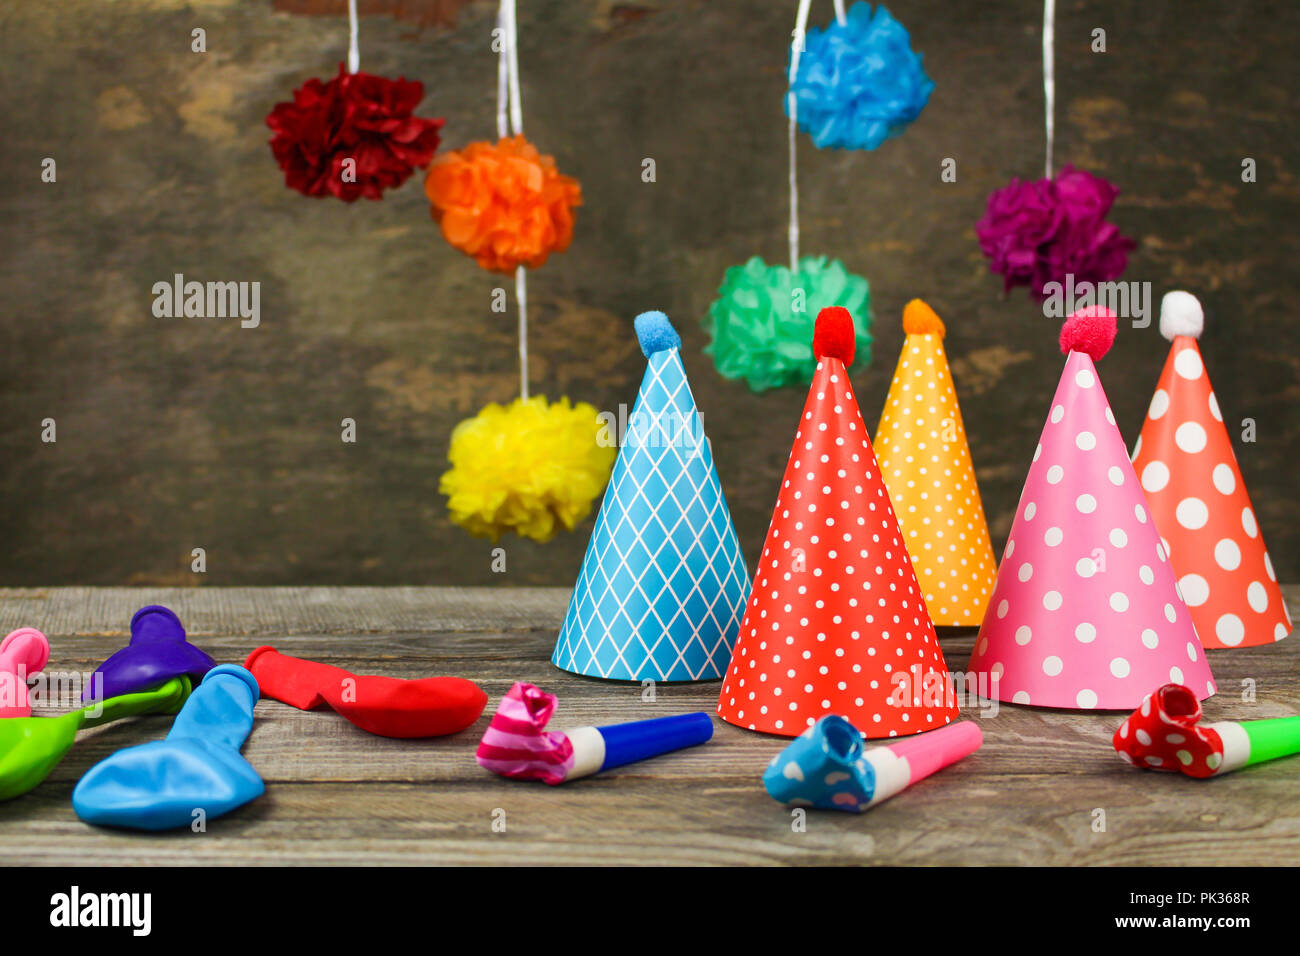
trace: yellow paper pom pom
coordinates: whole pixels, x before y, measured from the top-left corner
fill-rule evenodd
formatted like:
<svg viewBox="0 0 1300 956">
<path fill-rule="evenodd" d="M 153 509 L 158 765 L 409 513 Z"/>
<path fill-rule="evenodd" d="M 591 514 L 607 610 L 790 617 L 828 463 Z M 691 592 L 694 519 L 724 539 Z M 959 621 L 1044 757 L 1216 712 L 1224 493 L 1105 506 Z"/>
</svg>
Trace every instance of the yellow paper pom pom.
<svg viewBox="0 0 1300 956">
<path fill-rule="evenodd" d="M 592 502 L 604 489 L 618 449 L 597 439 L 603 429 L 595 408 L 587 403 L 571 404 L 567 396 L 550 405 L 543 395 L 524 400 L 517 399 L 506 406 L 490 403 L 477 415 L 458 424 L 452 435 L 448 457 L 452 468 L 441 476 L 440 492 L 447 496 L 451 519 L 473 535 L 496 540 L 507 531 L 542 542 L 550 540 L 561 527 L 571 531 L 591 510 Z"/>
<path fill-rule="evenodd" d="M 929 305 L 920 299 L 914 299 L 906 304 L 903 314 L 903 326 L 906 334 L 936 334 L 943 338 L 945 331 L 944 323 Z"/>
</svg>

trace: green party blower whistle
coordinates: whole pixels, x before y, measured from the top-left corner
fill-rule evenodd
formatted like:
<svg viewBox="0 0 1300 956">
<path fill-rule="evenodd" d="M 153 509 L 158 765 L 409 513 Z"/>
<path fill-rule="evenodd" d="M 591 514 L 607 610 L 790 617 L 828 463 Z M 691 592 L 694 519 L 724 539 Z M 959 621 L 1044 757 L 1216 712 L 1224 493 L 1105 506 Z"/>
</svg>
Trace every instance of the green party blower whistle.
<svg viewBox="0 0 1300 956">
<path fill-rule="evenodd" d="M 172 714 L 177 712 L 190 694 L 191 684 L 188 676 L 182 674 L 148 690 L 112 697 L 56 717 L 28 717 L 0 720 L 0 800 L 13 799 L 38 786 L 60 762 L 74 743 L 78 730 L 101 725 L 124 717 L 148 714 Z"/>
<path fill-rule="evenodd" d="M 1226 721 L 1199 724 L 1202 714 L 1201 706 L 1192 690 L 1178 684 L 1167 684 L 1150 694 L 1114 734 L 1113 744 L 1120 757 L 1132 765 L 1147 769 L 1181 772 L 1191 777 L 1203 779 L 1224 774 L 1246 766 L 1300 753 L 1300 716 L 1260 719 L 1242 722 Z"/>
</svg>

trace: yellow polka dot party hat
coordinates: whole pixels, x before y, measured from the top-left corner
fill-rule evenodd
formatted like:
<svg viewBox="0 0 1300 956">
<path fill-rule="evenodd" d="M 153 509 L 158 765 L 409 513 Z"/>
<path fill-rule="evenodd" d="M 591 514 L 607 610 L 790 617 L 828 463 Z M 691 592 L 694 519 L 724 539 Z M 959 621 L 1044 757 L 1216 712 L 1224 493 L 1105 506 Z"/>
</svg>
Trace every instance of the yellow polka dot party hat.
<svg viewBox="0 0 1300 956">
<path fill-rule="evenodd" d="M 906 338 L 878 427 L 875 442 L 876 455 L 933 622 L 939 626 L 981 625 L 997 569 L 961 414 L 943 343 L 945 325 L 927 303 L 915 298 L 904 308 L 903 323 Z"/>
</svg>

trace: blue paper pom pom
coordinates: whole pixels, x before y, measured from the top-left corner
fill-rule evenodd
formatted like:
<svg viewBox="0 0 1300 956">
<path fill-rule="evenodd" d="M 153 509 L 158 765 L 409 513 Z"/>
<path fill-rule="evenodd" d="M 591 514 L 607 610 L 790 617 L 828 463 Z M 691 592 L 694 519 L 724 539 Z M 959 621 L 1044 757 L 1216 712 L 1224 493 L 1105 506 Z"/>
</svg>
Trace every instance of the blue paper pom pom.
<svg viewBox="0 0 1300 956">
<path fill-rule="evenodd" d="M 875 149 L 916 120 L 936 85 L 923 71 L 921 55 L 912 50 L 908 33 L 882 5 L 874 9 L 866 2 L 857 2 L 848 11 L 844 25 L 834 22 L 825 29 L 808 29 L 796 76 L 790 88 L 796 97 L 798 126 L 809 134 L 818 148 Z M 789 95 L 785 96 L 785 111 L 789 115 Z"/>
<path fill-rule="evenodd" d="M 647 311 L 635 317 L 634 326 L 643 354 L 648 358 L 655 353 L 669 349 L 680 348 L 681 340 L 665 313 L 658 311 Z"/>
</svg>

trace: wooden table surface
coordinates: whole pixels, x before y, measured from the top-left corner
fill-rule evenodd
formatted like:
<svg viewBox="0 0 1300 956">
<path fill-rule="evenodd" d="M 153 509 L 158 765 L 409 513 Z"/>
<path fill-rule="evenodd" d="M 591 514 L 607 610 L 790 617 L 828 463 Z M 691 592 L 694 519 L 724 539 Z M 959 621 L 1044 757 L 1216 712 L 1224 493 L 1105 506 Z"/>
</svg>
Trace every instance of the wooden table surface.
<svg viewBox="0 0 1300 956">
<path fill-rule="evenodd" d="M 655 701 L 644 701 L 640 686 L 581 678 L 558 671 L 548 661 L 568 597 L 560 589 L 406 588 L 0 589 L 0 634 L 27 623 L 45 630 L 54 646 L 50 669 L 87 672 L 125 642 L 130 615 L 141 605 L 160 602 L 177 610 L 194 640 L 220 661 L 239 662 L 258 644 L 363 672 L 415 677 L 445 674 L 475 679 L 493 699 L 478 724 L 457 736 L 423 741 L 388 740 L 368 735 L 329 711 L 306 713 L 263 698 L 244 753 L 268 784 L 265 796 L 195 833 L 140 834 L 91 828 L 76 819 L 69 799 L 75 782 L 93 764 L 118 748 L 162 737 L 172 718 L 144 717 L 88 730 L 44 785 L 0 806 L 0 865 L 41 864 L 850 864 L 1293 864 L 1300 859 L 1300 758 L 1280 760 L 1208 782 L 1133 770 L 1116 759 L 1109 740 L 1122 714 L 1058 712 L 1006 705 L 980 720 L 986 743 L 978 753 L 862 816 L 810 811 L 805 832 L 794 832 L 791 813 L 764 794 L 759 775 L 786 741 L 741 730 L 716 720 L 713 742 L 561 787 L 505 781 L 479 769 L 473 751 L 498 700 L 515 679 L 536 682 L 560 697 L 556 726 L 611 723 L 695 710 L 713 712 L 719 683 L 657 686 Z M 1300 637 L 1264 648 L 1208 652 L 1221 692 L 1205 704 L 1206 719 L 1243 719 L 1300 714 Z M 950 669 L 964 669 L 974 639 L 971 633 L 941 637 Z M 1243 690 L 1252 680 L 1257 701 L 1243 702 Z M 1300 592 L 1286 588 L 1293 607 Z"/>
</svg>

